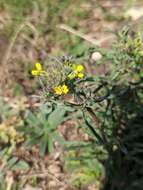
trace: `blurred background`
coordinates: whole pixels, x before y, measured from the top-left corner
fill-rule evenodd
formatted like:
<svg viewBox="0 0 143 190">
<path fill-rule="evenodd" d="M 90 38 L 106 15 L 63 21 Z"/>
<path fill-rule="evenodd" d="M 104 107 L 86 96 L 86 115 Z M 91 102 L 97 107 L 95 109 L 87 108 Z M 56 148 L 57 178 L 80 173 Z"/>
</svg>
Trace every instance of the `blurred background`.
<svg viewBox="0 0 143 190">
<path fill-rule="evenodd" d="M 90 47 L 100 44 L 103 47 L 110 47 L 115 38 L 114 33 L 121 29 L 122 27 L 132 23 L 139 24 L 138 19 L 142 19 L 143 10 L 142 1 L 138 0 L 88 0 L 90 1 L 82 0 L 64 0 L 60 1 L 56 0 L 53 1 L 49 0 L 24 0 L 20 1 L 16 0 L 0 0 L 0 60 L 1 67 L 0 71 L 1 87 L 8 89 L 4 93 L 10 95 L 14 90 L 18 89 L 22 91 L 26 94 L 32 92 L 34 85 L 29 72 L 37 60 L 44 60 L 49 54 L 53 56 L 71 55 L 76 56 L 81 54 Z"/>
<path fill-rule="evenodd" d="M 58 190 L 82 189 L 89 190 L 97 190 L 101 181 L 104 179 L 103 169 L 99 164 L 95 173 L 89 173 L 80 180 L 75 180 L 74 185 L 63 179 L 70 174 L 66 170 L 62 169 L 63 165 L 63 161 L 59 155 L 62 155 L 62 150 L 51 156 L 45 154 L 44 158 L 40 156 L 37 150 L 27 151 L 26 154 L 22 143 L 19 144 L 16 139 L 21 139 L 18 141 L 23 142 L 22 138 L 27 138 L 16 132 L 15 127 L 19 126 L 25 122 L 23 116 L 25 112 L 29 109 L 33 110 L 39 108 L 39 103 L 33 96 L 39 93 L 39 85 L 35 79 L 31 76 L 31 70 L 34 66 L 35 62 L 44 62 L 48 56 L 58 57 L 70 55 L 74 57 L 82 57 L 90 49 L 98 45 L 105 48 L 110 48 L 116 39 L 115 34 L 125 26 L 132 26 L 136 31 L 140 26 L 143 16 L 143 0 L 65 0 L 0 0 L 0 174 L 0 190 L 22 189 L 25 190 L 39 190 L 43 189 Z M 17 168 L 26 168 L 26 175 L 28 175 L 29 168 L 36 168 L 40 173 L 48 167 L 53 172 L 58 174 L 54 177 L 40 177 L 40 179 L 33 176 L 31 181 L 25 178 L 18 179 L 20 171 L 16 168 L 14 172 L 8 167 L 8 161 L 12 159 L 14 154 L 22 160 L 11 160 L 15 163 L 20 162 Z M 82 137 L 71 128 L 75 124 L 70 122 L 66 130 L 63 126 L 63 132 L 69 139 L 70 135 L 67 131 L 69 126 L 78 140 Z M 91 183 L 83 184 L 89 176 Z M 5 186 L 2 180 L 5 180 Z"/>
</svg>

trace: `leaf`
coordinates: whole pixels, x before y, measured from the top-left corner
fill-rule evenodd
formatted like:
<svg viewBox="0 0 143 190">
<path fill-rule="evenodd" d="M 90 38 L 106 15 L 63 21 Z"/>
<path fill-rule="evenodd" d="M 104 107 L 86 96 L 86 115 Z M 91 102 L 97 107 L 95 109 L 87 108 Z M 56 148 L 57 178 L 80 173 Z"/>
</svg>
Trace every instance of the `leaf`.
<svg viewBox="0 0 143 190">
<path fill-rule="evenodd" d="M 37 144 L 38 139 L 33 137 L 34 138 L 30 137 L 30 139 L 26 142 L 26 146 L 30 148 L 31 146 L 32 148 L 32 146 Z"/>
<path fill-rule="evenodd" d="M 30 111 L 28 111 L 27 114 L 26 120 L 30 125 L 35 126 L 39 125 L 40 123 L 37 117 L 38 116 L 36 116 Z"/>
<path fill-rule="evenodd" d="M 22 160 L 20 161 L 16 164 L 14 165 L 13 169 L 16 170 L 28 170 L 29 168 L 29 167 L 28 163 Z"/>
<path fill-rule="evenodd" d="M 22 85 L 21 85 L 17 83 L 16 84 L 14 88 L 14 96 L 20 96 L 24 94 L 24 91 Z"/>
<path fill-rule="evenodd" d="M 53 152 L 54 148 L 53 140 L 51 139 L 49 139 L 48 142 L 48 149 L 49 153 Z"/>
<path fill-rule="evenodd" d="M 50 128 L 52 129 L 56 129 L 58 125 L 60 125 L 64 120 L 64 116 L 66 111 L 65 106 L 58 106 L 57 109 L 54 110 L 49 116 L 48 123 L 50 124 Z"/>
<path fill-rule="evenodd" d="M 48 135 L 47 136 L 47 132 L 46 135 L 45 133 L 41 140 L 40 145 L 40 149 L 39 147 L 41 155 L 44 155 L 46 152 L 46 150 L 48 146 L 50 139 Z"/>
<path fill-rule="evenodd" d="M 63 137 L 58 133 L 60 132 L 55 131 L 52 135 L 52 136 L 55 142 L 56 141 L 60 143 L 60 144 L 64 145 L 68 142 L 66 141 L 65 141 Z"/>
<path fill-rule="evenodd" d="M 45 115 L 45 114 L 49 114 L 52 110 L 52 107 L 50 103 L 46 102 L 46 103 L 41 105 L 40 108 L 41 113 Z"/>
<path fill-rule="evenodd" d="M 9 168 L 13 167 L 13 166 L 18 160 L 18 158 L 16 157 L 11 158 L 8 162 L 8 167 L 11 167 Z"/>
</svg>

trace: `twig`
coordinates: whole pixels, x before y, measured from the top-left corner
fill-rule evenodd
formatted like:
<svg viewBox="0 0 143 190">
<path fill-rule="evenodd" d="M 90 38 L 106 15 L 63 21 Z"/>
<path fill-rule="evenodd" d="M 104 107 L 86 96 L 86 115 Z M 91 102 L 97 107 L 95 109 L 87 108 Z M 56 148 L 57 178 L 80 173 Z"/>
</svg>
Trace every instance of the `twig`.
<svg viewBox="0 0 143 190">
<path fill-rule="evenodd" d="M 2 59 L 2 64 L 5 65 L 8 61 L 11 55 L 11 53 L 17 38 L 21 31 L 27 26 L 36 34 L 36 37 L 38 37 L 37 31 L 35 27 L 30 23 L 29 22 L 25 22 L 21 24 L 18 29 L 13 36 L 7 50 L 3 60 Z"/>
<path fill-rule="evenodd" d="M 71 27 L 64 24 L 60 24 L 62 25 L 58 25 L 57 27 L 70 33 L 83 39 L 89 42 L 94 45 L 98 46 L 102 46 L 100 45 L 107 40 L 108 40 L 112 37 L 110 36 L 106 37 L 98 40 L 96 40 L 92 38 L 88 35 L 84 34 L 83 33 L 72 28 Z"/>
<path fill-rule="evenodd" d="M 60 24 L 62 25 L 58 25 L 57 27 L 68 32 L 73 34 L 91 43 L 95 45 L 100 45 L 100 41 L 94 39 L 89 36 L 82 33 L 81 32 L 74 29 L 64 24 Z"/>
<path fill-rule="evenodd" d="M 103 139 L 101 137 L 90 123 L 89 123 L 85 114 L 83 110 L 82 114 L 83 112 L 83 116 L 85 123 L 88 127 L 94 136 L 98 139 L 100 143 L 104 145 Z"/>
<path fill-rule="evenodd" d="M 11 190 L 14 182 L 12 173 L 11 172 L 6 176 L 6 180 L 7 186 L 6 190 Z"/>
<path fill-rule="evenodd" d="M 47 172 L 39 173 L 26 174 L 26 175 L 23 174 L 19 177 L 26 178 L 39 177 L 43 177 L 48 176 L 53 179 L 57 181 L 59 184 L 64 185 L 66 184 L 62 182 L 58 179 L 58 178 L 48 171 Z"/>
</svg>

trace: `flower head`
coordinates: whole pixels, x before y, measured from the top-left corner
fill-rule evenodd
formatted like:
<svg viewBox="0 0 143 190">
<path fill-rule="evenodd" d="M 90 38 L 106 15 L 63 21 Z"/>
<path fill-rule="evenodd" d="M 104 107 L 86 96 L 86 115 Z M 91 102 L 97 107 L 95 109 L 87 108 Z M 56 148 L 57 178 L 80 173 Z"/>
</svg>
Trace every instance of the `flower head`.
<svg viewBox="0 0 143 190">
<path fill-rule="evenodd" d="M 63 93 L 66 94 L 69 92 L 69 89 L 67 85 L 63 85 L 62 88 Z"/>
<path fill-rule="evenodd" d="M 84 74 L 82 73 L 78 73 L 77 77 L 78 75 L 78 78 L 82 79 L 80 78 L 84 78 Z"/>
<path fill-rule="evenodd" d="M 59 95 L 62 95 L 62 90 L 61 86 L 57 86 L 54 88 L 55 94 Z"/>
<path fill-rule="evenodd" d="M 73 67 L 73 72 L 71 72 L 68 76 L 69 79 L 71 80 L 75 78 L 79 78 L 80 79 L 84 77 L 84 72 L 83 74 L 84 68 L 82 65 L 78 65 L 74 64 Z"/>
<path fill-rule="evenodd" d="M 82 65 L 78 65 L 76 66 L 75 64 L 75 71 L 80 72 L 84 70 L 84 67 Z"/>
<path fill-rule="evenodd" d="M 55 94 L 59 95 L 66 94 L 70 91 L 69 90 L 68 86 L 64 84 L 65 85 L 60 86 L 56 86 L 54 89 Z"/>
<path fill-rule="evenodd" d="M 49 74 L 47 72 L 43 70 L 42 65 L 39 63 L 35 63 L 35 65 L 36 69 L 31 71 L 32 75 L 36 76 L 40 76 L 44 74 L 47 76 Z"/>
</svg>

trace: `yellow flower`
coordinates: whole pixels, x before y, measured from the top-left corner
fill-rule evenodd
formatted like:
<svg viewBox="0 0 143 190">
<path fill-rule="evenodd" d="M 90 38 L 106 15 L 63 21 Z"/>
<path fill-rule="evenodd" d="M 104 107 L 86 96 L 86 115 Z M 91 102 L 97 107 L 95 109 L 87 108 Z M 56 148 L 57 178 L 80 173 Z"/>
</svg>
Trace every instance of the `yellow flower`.
<svg viewBox="0 0 143 190">
<path fill-rule="evenodd" d="M 63 93 L 66 94 L 69 92 L 69 89 L 67 85 L 63 85 L 62 88 Z"/>
<path fill-rule="evenodd" d="M 78 65 L 76 71 L 80 72 L 84 70 L 84 67 L 82 65 Z"/>
<path fill-rule="evenodd" d="M 73 78 L 83 78 L 84 76 L 83 70 L 84 72 L 84 67 L 81 65 L 75 65 L 74 63 L 73 68 L 74 71 L 68 75 L 68 77 L 71 81 Z"/>
<path fill-rule="evenodd" d="M 83 71 L 84 69 L 85 68 L 81 65 L 77 65 L 75 63 L 73 66 L 74 71 L 79 72 Z"/>
<path fill-rule="evenodd" d="M 78 73 L 78 78 L 83 78 L 84 76 L 84 74 L 82 73 Z"/>
<path fill-rule="evenodd" d="M 55 94 L 60 95 L 62 95 L 62 90 L 60 86 L 57 86 L 54 88 Z"/>
<path fill-rule="evenodd" d="M 59 95 L 66 94 L 70 91 L 69 90 L 68 86 L 64 84 L 65 85 L 60 86 L 56 86 L 54 89 L 55 94 Z"/>
<path fill-rule="evenodd" d="M 41 75 L 43 70 L 42 67 L 43 66 L 39 63 L 37 63 L 35 64 L 36 70 L 32 70 L 31 74 L 32 72 L 32 75 Z"/>
<path fill-rule="evenodd" d="M 48 76 L 48 73 L 47 72 L 43 70 L 42 65 L 39 63 L 37 63 L 35 64 L 36 70 L 32 70 L 31 73 L 31 74 L 35 76 L 39 76 L 43 74 L 46 74 L 44 75 Z"/>
</svg>

